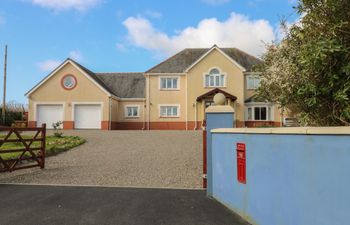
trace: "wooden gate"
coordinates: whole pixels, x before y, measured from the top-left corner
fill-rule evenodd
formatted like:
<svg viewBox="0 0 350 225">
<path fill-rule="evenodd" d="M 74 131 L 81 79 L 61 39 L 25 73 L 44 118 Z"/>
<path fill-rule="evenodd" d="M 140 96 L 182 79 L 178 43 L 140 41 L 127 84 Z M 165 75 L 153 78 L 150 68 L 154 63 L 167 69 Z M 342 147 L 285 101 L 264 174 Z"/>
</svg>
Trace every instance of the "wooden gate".
<svg viewBox="0 0 350 225">
<path fill-rule="evenodd" d="M 42 127 L 34 128 L 0 128 L 1 135 L 0 142 L 0 172 L 11 172 L 15 170 L 37 167 L 44 168 L 45 166 L 45 150 L 46 128 L 46 124 L 43 124 Z"/>
</svg>

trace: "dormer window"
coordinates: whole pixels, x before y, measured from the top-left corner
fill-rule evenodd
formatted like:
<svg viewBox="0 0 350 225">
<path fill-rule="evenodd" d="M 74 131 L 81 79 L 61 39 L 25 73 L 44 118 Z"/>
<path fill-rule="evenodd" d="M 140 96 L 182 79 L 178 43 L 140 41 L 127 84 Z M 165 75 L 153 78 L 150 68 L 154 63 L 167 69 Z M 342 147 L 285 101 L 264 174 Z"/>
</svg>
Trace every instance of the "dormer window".
<svg viewBox="0 0 350 225">
<path fill-rule="evenodd" d="M 221 73 L 219 69 L 215 68 L 214 68 L 210 70 L 208 74 L 205 74 L 205 87 L 224 87 L 225 85 L 225 74 Z"/>
</svg>

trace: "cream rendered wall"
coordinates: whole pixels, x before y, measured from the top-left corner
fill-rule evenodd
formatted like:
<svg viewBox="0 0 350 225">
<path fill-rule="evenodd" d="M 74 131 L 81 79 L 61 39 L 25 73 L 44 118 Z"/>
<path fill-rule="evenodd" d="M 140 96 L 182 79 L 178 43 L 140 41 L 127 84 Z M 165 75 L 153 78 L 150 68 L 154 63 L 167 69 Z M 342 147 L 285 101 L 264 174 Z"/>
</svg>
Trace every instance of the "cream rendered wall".
<svg viewBox="0 0 350 225">
<path fill-rule="evenodd" d="M 146 84 L 149 85 L 150 94 L 149 92 L 150 114 L 150 122 L 184 122 L 186 119 L 186 77 L 183 75 L 177 75 L 165 74 L 163 75 L 148 75 L 146 78 L 147 80 Z M 164 105 L 169 104 L 180 104 L 180 116 L 175 118 L 159 118 L 159 103 Z M 160 86 L 159 81 L 162 76 L 170 77 L 169 76 L 179 77 L 180 84 L 180 90 L 160 90 Z M 148 96 L 148 85 L 146 89 L 147 91 L 147 98 Z"/>
<path fill-rule="evenodd" d="M 219 88 L 237 97 L 237 105 L 236 118 L 240 121 L 244 121 L 244 85 L 245 81 L 244 76 L 242 71 L 221 53 L 215 49 L 209 54 L 201 61 L 190 70 L 187 75 L 188 91 L 188 121 L 195 121 L 195 109 L 193 105 L 196 101 L 197 97 L 216 88 L 208 88 L 204 87 L 204 75 L 208 73 L 212 68 L 218 68 L 222 73 L 226 73 L 226 87 L 221 87 Z M 197 121 L 203 120 L 203 107 L 201 103 L 197 105 L 197 113 L 198 117 Z"/>
<path fill-rule="evenodd" d="M 29 121 L 36 121 L 35 114 L 35 103 L 42 103 L 65 102 L 64 121 L 72 121 L 72 102 L 99 102 L 103 103 L 103 112 L 102 121 L 109 121 L 109 96 L 85 76 L 77 69 L 70 63 L 68 63 L 29 96 Z M 61 85 L 61 80 L 63 76 L 68 74 L 73 74 L 77 79 L 77 86 L 72 90 L 65 90 Z"/>
<path fill-rule="evenodd" d="M 131 101 L 121 100 L 123 101 L 119 101 L 119 107 L 117 111 L 115 111 L 117 116 L 117 120 L 115 121 L 122 122 L 144 122 L 145 110 L 146 110 L 144 106 L 145 106 L 145 101 Z M 134 106 L 139 106 L 139 117 L 135 118 L 126 118 L 125 113 L 125 108 L 127 105 Z"/>
<path fill-rule="evenodd" d="M 116 122 L 118 121 L 118 111 L 120 108 L 119 101 L 114 98 L 112 98 L 111 101 L 111 121 Z"/>
</svg>

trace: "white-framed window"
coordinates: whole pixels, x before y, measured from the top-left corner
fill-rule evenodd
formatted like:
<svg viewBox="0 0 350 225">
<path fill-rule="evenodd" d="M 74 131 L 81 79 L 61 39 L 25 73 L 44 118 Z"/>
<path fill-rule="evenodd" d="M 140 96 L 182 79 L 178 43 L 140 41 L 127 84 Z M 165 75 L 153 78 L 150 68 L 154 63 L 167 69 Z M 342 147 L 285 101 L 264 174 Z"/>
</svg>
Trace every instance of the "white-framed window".
<svg viewBox="0 0 350 225">
<path fill-rule="evenodd" d="M 178 105 L 159 105 L 159 116 L 162 117 L 179 117 L 180 113 L 180 106 Z"/>
<path fill-rule="evenodd" d="M 246 120 L 249 121 L 272 121 L 273 119 L 273 108 L 270 106 L 262 105 L 259 105 L 255 106 L 247 106 L 246 111 Z"/>
<path fill-rule="evenodd" d="M 216 68 L 214 68 L 210 70 L 209 73 L 205 74 L 204 77 L 204 86 L 207 87 L 225 87 L 226 84 L 225 83 L 226 75 L 220 72 L 220 70 Z"/>
<path fill-rule="evenodd" d="M 163 90 L 179 90 L 179 77 L 160 77 L 160 89 Z"/>
<path fill-rule="evenodd" d="M 253 90 L 257 89 L 260 85 L 260 83 L 261 79 L 259 75 L 250 75 L 246 76 L 247 89 L 252 90 Z"/>
<path fill-rule="evenodd" d="M 140 106 L 136 105 L 128 105 L 126 106 L 125 107 L 125 117 L 128 118 L 138 118 L 139 116 L 139 112 Z"/>
</svg>

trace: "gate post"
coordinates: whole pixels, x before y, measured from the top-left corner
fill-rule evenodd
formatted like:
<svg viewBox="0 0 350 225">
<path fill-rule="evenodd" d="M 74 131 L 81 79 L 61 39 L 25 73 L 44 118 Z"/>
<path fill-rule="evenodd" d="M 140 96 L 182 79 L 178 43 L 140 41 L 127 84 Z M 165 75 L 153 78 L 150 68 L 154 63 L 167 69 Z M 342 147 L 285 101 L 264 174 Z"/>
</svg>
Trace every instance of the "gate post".
<svg viewBox="0 0 350 225">
<path fill-rule="evenodd" d="M 45 164 L 46 152 L 46 124 L 42 124 L 41 130 L 42 128 L 41 135 L 42 140 L 41 143 L 41 158 L 42 156 L 41 160 L 41 164 L 40 167 L 41 169 L 45 168 Z"/>
<path fill-rule="evenodd" d="M 207 160 L 206 158 L 207 164 L 207 195 L 212 197 L 212 189 L 213 185 L 212 176 L 212 139 L 211 130 L 218 128 L 234 128 L 234 110 L 231 106 L 225 105 L 226 98 L 223 94 L 219 93 L 214 96 L 214 101 L 215 105 L 211 106 L 206 109 L 206 144 L 207 150 L 206 148 L 207 155 L 206 153 Z"/>
</svg>

